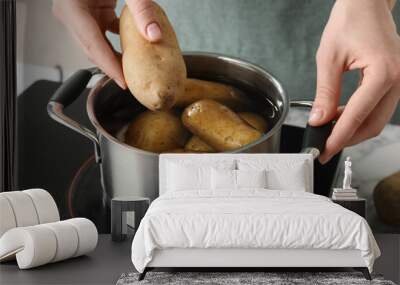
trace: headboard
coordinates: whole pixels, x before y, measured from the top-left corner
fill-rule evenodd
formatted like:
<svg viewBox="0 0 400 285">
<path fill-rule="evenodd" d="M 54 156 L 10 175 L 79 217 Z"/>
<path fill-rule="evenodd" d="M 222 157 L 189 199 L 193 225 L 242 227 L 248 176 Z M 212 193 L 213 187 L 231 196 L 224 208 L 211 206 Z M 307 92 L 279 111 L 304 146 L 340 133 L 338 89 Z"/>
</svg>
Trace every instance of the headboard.
<svg viewBox="0 0 400 285">
<path fill-rule="evenodd" d="M 183 164 L 189 166 L 213 166 L 222 162 L 226 163 L 231 161 L 236 167 L 238 161 L 256 161 L 268 164 L 279 162 L 292 161 L 305 161 L 307 172 L 308 186 L 307 192 L 313 193 L 313 159 L 311 154 L 236 154 L 224 153 L 212 154 L 206 153 L 208 154 L 161 154 L 159 157 L 159 195 L 163 194 L 166 190 L 167 172 L 168 164 L 171 163 Z"/>
</svg>

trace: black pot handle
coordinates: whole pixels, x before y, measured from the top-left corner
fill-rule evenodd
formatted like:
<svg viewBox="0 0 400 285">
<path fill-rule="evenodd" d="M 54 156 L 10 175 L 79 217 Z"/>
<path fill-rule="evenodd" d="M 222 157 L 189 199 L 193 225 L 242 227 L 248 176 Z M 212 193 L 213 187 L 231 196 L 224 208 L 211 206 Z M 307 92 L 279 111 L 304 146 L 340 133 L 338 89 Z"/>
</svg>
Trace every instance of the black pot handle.
<svg viewBox="0 0 400 285">
<path fill-rule="evenodd" d="M 302 153 L 311 153 L 315 159 L 324 151 L 327 139 L 328 139 L 332 131 L 334 125 L 334 121 L 331 121 L 326 124 L 321 126 L 315 127 L 308 124 L 307 125 L 303 136 Z M 309 101 L 292 101 L 289 106 L 296 107 L 305 107 L 312 108 L 313 102 Z"/>
<path fill-rule="evenodd" d="M 59 103 L 65 107 L 66 107 L 73 103 L 80 95 L 84 90 L 90 80 L 94 74 L 95 70 L 87 69 L 83 69 L 76 72 L 70 77 L 59 87 L 51 98 L 49 102 L 55 102 Z"/>
<path fill-rule="evenodd" d="M 51 97 L 47 106 L 47 111 L 50 117 L 57 122 L 69 128 L 90 139 L 94 143 L 95 149 L 96 162 L 101 162 L 100 148 L 98 139 L 95 133 L 66 115 L 63 110 L 75 101 L 85 89 L 92 76 L 96 74 L 101 74 L 100 70 L 96 68 L 80 70 L 75 73 L 62 84 L 56 91 L 52 97 Z"/>
<path fill-rule="evenodd" d="M 324 151 L 327 139 L 328 139 L 333 129 L 334 124 L 332 121 L 324 125 L 316 127 L 307 124 L 304 135 L 303 139 L 302 152 L 307 153 L 312 153 L 314 157 L 317 157 Z"/>
</svg>

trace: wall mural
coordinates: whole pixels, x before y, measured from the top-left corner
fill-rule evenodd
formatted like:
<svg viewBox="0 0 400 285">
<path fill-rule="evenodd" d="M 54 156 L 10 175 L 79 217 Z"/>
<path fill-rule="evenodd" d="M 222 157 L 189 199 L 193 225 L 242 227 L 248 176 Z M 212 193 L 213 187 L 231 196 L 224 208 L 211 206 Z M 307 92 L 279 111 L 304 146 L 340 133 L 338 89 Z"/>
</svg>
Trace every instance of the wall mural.
<svg viewBox="0 0 400 285">
<path fill-rule="evenodd" d="M 387 125 L 381 134 L 377 137 L 364 142 L 358 145 L 346 148 L 343 153 L 335 182 L 335 187 L 342 187 L 344 171 L 344 162 L 347 156 L 351 156 L 352 160 L 352 170 L 353 174 L 352 181 L 352 187 L 357 188 L 359 198 L 366 198 L 367 206 L 367 219 L 373 231 L 379 233 L 400 233 L 400 125 Z"/>
</svg>

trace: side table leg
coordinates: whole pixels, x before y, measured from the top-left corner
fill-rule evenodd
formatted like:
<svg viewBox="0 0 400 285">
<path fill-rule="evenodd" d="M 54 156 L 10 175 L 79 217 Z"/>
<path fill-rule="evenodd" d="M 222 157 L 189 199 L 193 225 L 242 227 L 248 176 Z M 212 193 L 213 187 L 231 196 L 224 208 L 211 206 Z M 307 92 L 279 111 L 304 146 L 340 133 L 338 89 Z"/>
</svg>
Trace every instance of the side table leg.
<svg viewBox="0 0 400 285">
<path fill-rule="evenodd" d="M 147 203 L 140 203 L 140 204 L 136 206 L 134 210 L 135 212 L 135 232 L 136 232 L 139 226 L 140 222 L 143 218 L 149 206 L 149 204 Z"/>
<path fill-rule="evenodd" d="M 112 241 L 123 241 L 122 230 L 123 224 L 122 226 L 123 221 L 122 216 L 122 206 L 119 202 L 111 201 L 111 233 Z"/>
</svg>

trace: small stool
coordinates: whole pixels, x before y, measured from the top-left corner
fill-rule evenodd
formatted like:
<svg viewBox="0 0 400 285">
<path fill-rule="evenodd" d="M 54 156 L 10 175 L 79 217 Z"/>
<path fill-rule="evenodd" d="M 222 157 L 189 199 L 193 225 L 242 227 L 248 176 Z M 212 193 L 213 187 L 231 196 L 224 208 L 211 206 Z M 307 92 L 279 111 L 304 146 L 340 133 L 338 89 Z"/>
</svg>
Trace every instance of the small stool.
<svg viewBox="0 0 400 285">
<path fill-rule="evenodd" d="M 112 199 L 111 204 L 111 231 L 112 241 L 116 241 L 119 242 L 125 240 L 127 235 L 127 211 L 133 211 L 135 214 L 135 231 L 137 230 L 141 220 L 144 216 L 150 204 L 150 198 L 126 196 L 128 197 L 117 197 Z"/>
</svg>

